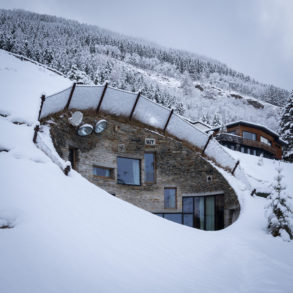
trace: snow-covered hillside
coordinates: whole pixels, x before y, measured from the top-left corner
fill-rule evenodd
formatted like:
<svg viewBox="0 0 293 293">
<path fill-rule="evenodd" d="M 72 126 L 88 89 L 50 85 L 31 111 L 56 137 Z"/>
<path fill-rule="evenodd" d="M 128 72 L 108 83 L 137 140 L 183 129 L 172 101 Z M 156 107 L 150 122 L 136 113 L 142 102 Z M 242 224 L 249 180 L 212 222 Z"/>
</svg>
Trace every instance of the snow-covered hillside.
<svg viewBox="0 0 293 293">
<path fill-rule="evenodd" d="M 37 117 L 41 94 L 44 90 L 48 94 L 70 85 L 69 81 L 41 67 L 22 61 L 2 51 L 0 55 L 0 135 L 0 226 L 10 226 L 10 229 L 0 229 L 0 292 L 10 293 L 21 292 L 37 293 L 56 292 L 223 292 L 290 292 L 293 286 L 293 245 L 268 235 L 265 230 L 264 206 L 265 202 L 264 198 L 250 197 L 249 192 L 244 185 L 226 172 L 221 170 L 238 195 L 242 210 L 239 219 L 232 225 L 224 230 L 212 232 L 198 230 L 173 223 L 148 213 L 114 197 L 92 184 L 73 171 L 67 176 L 39 149 L 32 143 L 33 131 L 33 123 Z M 292 176 L 292 168 L 288 167 L 285 176 Z M 44 132 L 43 137 L 49 139 Z"/>
<path fill-rule="evenodd" d="M 241 165 L 244 169 L 248 179 L 250 183 L 258 192 L 269 193 L 272 191 L 272 186 L 274 182 L 274 179 L 277 174 L 276 168 L 280 165 L 282 169 L 282 173 L 284 177 L 283 181 L 285 182 L 287 192 L 292 196 L 293 194 L 293 163 L 282 162 L 275 160 L 268 159 L 261 157 L 254 156 L 243 153 L 226 148 L 225 148 L 228 153 L 233 157 L 238 160 L 239 160 Z"/>
<path fill-rule="evenodd" d="M 165 48 L 158 45 L 105 30 L 95 26 L 91 26 L 66 19 L 19 10 L 0 10 L 0 48 L 15 53 L 20 54 L 60 71 L 72 80 L 84 83 L 103 84 L 107 79 L 115 87 L 135 92 L 141 90 L 142 94 L 169 108 L 174 108 L 176 113 L 183 114 L 191 120 L 201 120 L 206 123 L 216 126 L 237 120 L 248 120 L 259 124 L 263 124 L 278 132 L 279 106 L 283 106 L 290 92 L 271 85 L 263 84 L 246 75 L 230 68 L 226 65 L 216 60 L 185 51 Z"/>
</svg>

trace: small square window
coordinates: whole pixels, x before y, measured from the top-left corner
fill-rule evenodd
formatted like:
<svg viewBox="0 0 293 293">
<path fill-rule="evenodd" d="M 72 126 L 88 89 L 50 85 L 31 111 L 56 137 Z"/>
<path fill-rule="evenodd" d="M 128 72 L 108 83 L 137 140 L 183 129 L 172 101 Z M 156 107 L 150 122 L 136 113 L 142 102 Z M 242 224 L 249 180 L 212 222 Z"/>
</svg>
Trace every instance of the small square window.
<svg viewBox="0 0 293 293">
<path fill-rule="evenodd" d="M 177 205 L 177 192 L 176 188 L 165 188 L 164 191 L 164 208 L 169 209 L 176 209 Z"/>
</svg>

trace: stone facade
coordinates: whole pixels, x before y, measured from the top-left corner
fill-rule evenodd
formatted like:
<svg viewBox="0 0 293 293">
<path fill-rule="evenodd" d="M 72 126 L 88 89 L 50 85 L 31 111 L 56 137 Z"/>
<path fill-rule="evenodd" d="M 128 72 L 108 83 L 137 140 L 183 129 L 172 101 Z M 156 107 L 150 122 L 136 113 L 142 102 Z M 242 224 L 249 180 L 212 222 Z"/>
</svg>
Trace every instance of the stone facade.
<svg viewBox="0 0 293 293">
<path fill-rule="evenodd" d="M 224 225 L 228 226 L 238 216 L 239 208 L 239 203 L 234 191 L 219 172 L 195 150 L 183 142 L 136 122 L 124 118 L 107 115 L 102 113 L 84 112 L 84 123 L 94 124 L 101 119 L 106 119 L 108 123 L 106 130 L 99 134 L 94 133 L 85 137 L 78 136 L 75 128 L 68 123 L 68 113 L 64 113 L 60 116 L 55 115 L 54 119 L 55 123 L 51 123 L 51 135 L 57 151 L 64 160 L 69 160 L 69 148 L 76 148 L 76 170 L 87 179 L 110 193 L 139 207 L 154 213 L 182 212 L 182 197 L 186 196 L 214 194 L 224 194 Z M 140 159 L 141 186 L 117 184 L 117 157 Z M 144 182 L 144 155 L 147 151 L 155 154 L 155 183 L 151 184 Z M 164 187 L 177 187 L 177 204 L 175 209 L 164 209 Z M 101 177 L 93 174 L 93 166 L 111 168 L 113 173 L 110 178 Z M 155 145 L 146 145 L 145 138 L 151 138 L 155 140 Z"/>
</svg>

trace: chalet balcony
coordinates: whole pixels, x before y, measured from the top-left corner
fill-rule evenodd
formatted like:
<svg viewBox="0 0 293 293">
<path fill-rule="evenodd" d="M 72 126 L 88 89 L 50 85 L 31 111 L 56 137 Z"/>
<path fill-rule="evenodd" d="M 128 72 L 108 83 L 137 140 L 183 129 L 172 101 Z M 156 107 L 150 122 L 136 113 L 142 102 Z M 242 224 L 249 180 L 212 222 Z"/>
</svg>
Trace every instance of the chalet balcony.
<svg viewBox="0 0 293 293">
<path fill-rule="evenodd" d="M 274 156 L 276 156 L 276 150 L 271 146 L 261 142 L 243 138 L 243 137 L 237 135 L 226 133 L 221 133 L 216 136 L 216 139 L 221 142 L 225 142 L 237 145 L 242 146 L 252 147 L 254 148 L 261 149 L 273 155 Z"/>
</svg>

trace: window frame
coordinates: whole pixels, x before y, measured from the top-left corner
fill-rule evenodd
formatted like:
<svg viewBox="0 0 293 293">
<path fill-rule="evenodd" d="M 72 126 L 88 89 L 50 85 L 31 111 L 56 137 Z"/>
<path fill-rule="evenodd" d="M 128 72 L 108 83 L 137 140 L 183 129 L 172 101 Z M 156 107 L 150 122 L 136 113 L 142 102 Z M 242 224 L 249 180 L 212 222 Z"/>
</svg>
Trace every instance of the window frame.
<svg viewBox="0 0 293 293">
<path fill-rule="evenodd" d="M 177 208 L 177 187 L 164 187 L 164 209 L 167 210 L 176 210 Z M 175 207 L 166 207 L 165 193 L 165 189 L 166 190 L 168 189 L 174 189 L 175 191 Z"/>
<path fill-rule="evenodd" d="M 130 186 L 140 186 L 142 185 L 141 170 L 141 159 L 137 158 L 134 158 L 119 156 L 116 157 L 117 174 L 117 179 L 116 183 L 118 184 Z M 139 184 L 135 184 L 123 183 L 118 182 L 118 160 L 119 158 L 133 160 L 135 160 L 139 162 Z"/>
<path fill-rule="evenodd" d="M 256 133 L 244 130 L 242 132 L 242 136 L 245 140 L 246 139 L 254 141 L 257 141 L 257 134 Z M 251 138 L 244 137 L 244 133 L 246 133 L 250 134 L 255 135 L 255 139 L 251 139 Z"/>
<path fill-rule="evenodd" d="M 100 178 L 107 179 L 115 180 L 114 168 L 102 166 L 100 165 L 93 165 L 93 176 L 96 177 Z M 110 176 L 106 176 L 98 175 L 94 174 L 94 168 L 99 168 L 107 170 L 111 171 L 110 172 Z"/>
<path fill-rule="evenodd" d="M 264 144 L 272 147 L 272 141 L 269 139 L 261 135 L 260 136 L 260 142 Z"/>
<path fill-rule="evenodd" d="M 151 151 L 145 151 L 144 154 L 144 183 L 148 185 L 156 184 L 157 183 L 156 168 L 156 153 Z M 147 181 L 146 180 L 146 176 L 145 159 L 145 154 L 152 154 L 153 156 L 154 161 L 152 162 L 154 162 L 153 165 L 154 163 L 153 170 L 153 178 L 154 178 L 153 182 Z"/>
</svg>

